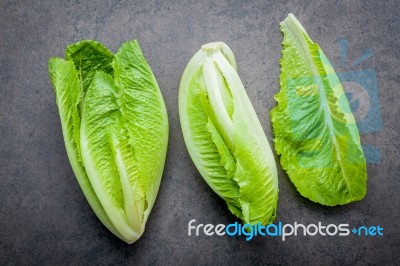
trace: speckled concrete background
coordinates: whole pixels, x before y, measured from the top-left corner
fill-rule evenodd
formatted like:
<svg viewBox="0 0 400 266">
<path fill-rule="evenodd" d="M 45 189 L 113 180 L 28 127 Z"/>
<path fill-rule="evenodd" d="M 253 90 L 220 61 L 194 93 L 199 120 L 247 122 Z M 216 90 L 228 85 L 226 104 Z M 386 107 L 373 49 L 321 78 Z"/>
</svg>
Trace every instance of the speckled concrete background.
<svg viewBox="0 0 400 266">
<path fill-rule="evenodd" d="M 400 244 L 399 208 L 400 146 L 399 100 L 400 96 L 399 56 L 400 46 L 400 6 L 398 1 L 303 1 L 248 1 L 221 1 L 205 3 L 201 1 L 142 1 L 85 1 L 27 1 L 1 0 L 0 5 L 0 256 L 0 264 L 20 265 L 25 264 L 158 264 L 297 264 L 334 265 L 399 264 Z M 290 12 L 294 13 L 336 66 L 340 66 L 339 38 L 349 39 L 348 64 L 337 71 L 359 70 L 372 68 L 376 71 L 383 130 L 362 134 L 362 142 L 373 145 L 381 151 L 381 163 L 368 165 L 368 194 L 364 200 L 343 207 L 326 208 L 300 197 L 279 166 L 280 194 L 277 221 L 309 223 L 348 223 L 352 225 L 380 225 L 384 227 L 384 237 L 292 237 L 283 242 L 277 238 L 256 238 L 247 243 L 243 238 L 187 236 L 187 222 L 194 218 L 200 223 L 229 223 L 235 221 L 222 200 L 217 197 L 199 176 L 187 153 L 180 130 L 177 105 L 178 85 L 185 66 L 193 54 L 206 42 L 221 40 L 227 43 L 236 55 L 240 75 L 269 139 L 272 137 L 268 112 L 275 104 L 273 96 L 278 90 L 279 63 L 282 37 L 277 24 Z M 70 43 L 83 39 L 97 39 L 115 51 L 122 42 L 133 38 L 138 39 L 161 87 L 169 113 L 170 139 L 167 161 L 157 201 L 147 225 L 147 230 L 141 239 L 133 245 L 127 245 L 117 239 L 102 226 L 86 202 L 74 177 L 65 152 L 57 110 L 47 71 L 47 61 L 50 56 L 63 56 L 65 47 Z M 370 47 L 375 56 L 354 67 L 348 66 Z"/>
</svg>

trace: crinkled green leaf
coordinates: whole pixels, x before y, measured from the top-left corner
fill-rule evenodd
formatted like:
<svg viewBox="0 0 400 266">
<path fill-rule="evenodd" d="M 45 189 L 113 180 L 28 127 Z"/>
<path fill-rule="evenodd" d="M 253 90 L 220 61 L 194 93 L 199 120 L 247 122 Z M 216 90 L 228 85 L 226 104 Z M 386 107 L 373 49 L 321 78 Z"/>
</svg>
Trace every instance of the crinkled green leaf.
<svg viewBox="0 0 400 266">
<path fill-rule="evenodd" d="M 82 99 L 84 98 L 87 90 L 96 72 L 97 71 L 101 71 L 112 75 L 113 73 L 112 63 L 114 56 L 107 48 L 100 43 L 95 41 L 89 40 L 85 40 L 73 44 L 68 46 L 66 50 L 66 59 L 73 62 L 78 74 L 80 88 L 81 90 L 81 95 Z"/>
<path fill-rule="evenodd" d="M 78 180 L 90 204 L 102 222 L 117 236 L 128 243 L 134 242 L 141 236 L 158 192 L 165 160 L 168 138 L 168 123 L 165 105 L 155 78 L 136 41 L 131 41 L 123 44 L 115 56 L 99 43 L 91 41 L 83 41 L 67 47 L 67 61 L 53 58 L 50 62 L 50 71 L 60 112 L 62 126 L 72 133 L 64 137 L 66 145 L 72 144 L 72 155 L 68 154 Z M 61 66 L 52 62 L 65 62 L 68 66 L 69 75 L 64 74 Z M 54 73 L 63 74 L 64 83 L 55 84 Z M 71 97 L 59 104 L 62 97 Z M 64 119 L 66 113 L 72 118 Z M 80 179 L 84 180 L 83 186 Z"/>
<path fill-rule="evenodd" d="M 124 239 L 122 235 L 117 231 L 107 216 L 94 191 L 87 175 L 81 159 L 80 142 L 80 113 L 78 108 L 81 98 L 81 92 L 77 73 L 73 63 L 60 58 L 51 58 L 49 61 L 49 72 L 55 94 L 61 122 L 63 135 L 67 153 L 71 165 L 78 182 L 88 202 L 102 223 L 112 232 L 120 238 Z"/>
<path fill-rule="evenodd" d="M 211 188 L 226 201 L 230 211 L 246 223 L 254 224 L 259 222 L 265 224 L 273 221 L 275 217 L 278 195 L 278 182 L 275 161 L 268 142 L 258 119 L 236 71 L 235 59 L 231 50 L 226 44 L 220 42 L 205 45 L 190 61 L 183 74 L 180 86 L 179 97 L 179 109 L 181 125 L 186 145 L 193 161 L 202 176 Z"/>
<path fill-rule="evenodd" d="M 155 176 L 161 177 L 164 165 L 168 139 L 168 120 L 165 104 L 156 80 L 147 62 L 137 41 L 124 43 L 116 55 L 113 63 L 115 84 L 121 89 L 120 102 L 120 106 L 129 139 L 129 143 L 135 150 L 135 157 L 137 161 L 147 199 L 148 209 L 145 215 L 145 221 L 155 201 L 160 183 L 160 178 L 154 178 Z"/>
<path fill-rule="evenodd" d="M 281 64 L 280 91 L 275 97 L 278 104 L 271 112 L 271 119 L 273 124 L 275 148 L 277 152 L 281 157 L 281 164 L 301 195 L 319 203 L 330 206 L 343 204 L 362 199 L 366 192 L 366 161 L 360 143 L 359 133 L 347 99 L 339 80 L 331 64 L 319 46 L 311 40 L 302 26 L 293 15 L 289 15 L 280 25 L 284 36 Z"/>
</svg>

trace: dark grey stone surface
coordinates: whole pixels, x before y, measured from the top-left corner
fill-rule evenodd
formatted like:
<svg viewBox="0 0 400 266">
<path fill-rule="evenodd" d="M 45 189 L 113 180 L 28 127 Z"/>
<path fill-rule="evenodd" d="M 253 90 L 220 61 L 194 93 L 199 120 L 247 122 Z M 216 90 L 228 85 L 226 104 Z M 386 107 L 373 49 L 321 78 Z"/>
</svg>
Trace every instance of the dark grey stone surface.
<svg viewBox="0 0 400 266">
<path fill-rule="evenodd" d="M 399 264 L 400 244 L 399 208 L 400 172 L 400 127 L 399 118 L 400 78 L 399 74 L 400 46 L 400 6 L 398 1 L 220 1 L 204 3 L 199 1 L 27 1 L 1 0 L 0 8 L 0 264 L 20 265 L 25 264 L 85 264 L 273 264 L 334 265 Z M 217 197 L 201 178 L 188 156 L 180 129 L 177 104 L 178 87 L 183 70 L 191 57 L 204 43 L 221 40 L 227 43 L 235 53 L 241 78 L 268 137 L 272 138 L 269 110 L 276 104 L 272 96 L 278 91 L 279 63 L 282 37 L 277 24 L 290 12 L 294 13 L 336 66 L 340 66 L 339 38 L 346 38 L 349 42 L 346 67 L 337 68 L 338 72 L 371 68 L 376 71 L 382 124 L 381 131 L 362 133 L 362 143 L 372 144 L 381 151 L 381 162 L 368 165 L 368 193 L 364 200 L 341 207 L 329 208 L 314 204 L 299 195 L 278 164 L 280 197 L 276 221 L 310 223 L 348 223 L 352 225 L 380 225 L 384 227 L 383 237 L 316 237 L 290 237 L 284 242 L 278 238 L 258 237 L 247 243 L 244 238 L 193 236 L 187 236 L 187 223 L 194 218 L 200 223 L 229 223 L 235 221 L 222 200 Z M 167 161 L 157 201 L 147 224 L 147 230 L 141 239 L 132 245 L 125 244 L 108 232 L 97 219 L 86 202 L 74 177 L 65 152 L 55 100 L 48 76 L 47 61 L 50 56 L 63 56 L 65 47 L 69 44 L 82 39 L 96 39 L 115 51 L 122 42 L 134 38 L 138 39 L 161 87 L 169 113 L 170 137 Z M 354 67 L 349 66 L 367 49 L 372 49 L 373 57 Z"/>
</svg>

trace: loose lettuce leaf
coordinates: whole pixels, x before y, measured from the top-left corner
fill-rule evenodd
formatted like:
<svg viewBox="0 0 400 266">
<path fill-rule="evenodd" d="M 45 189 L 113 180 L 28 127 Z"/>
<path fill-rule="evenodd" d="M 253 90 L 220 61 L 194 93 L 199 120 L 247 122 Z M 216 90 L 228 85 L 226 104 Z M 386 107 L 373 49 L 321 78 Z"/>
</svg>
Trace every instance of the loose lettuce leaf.
<svg viewBox="0 0 400 266">
<path fill-rule="evenodd" d="M 275 97 L 278 104 L 271 112 L 271 118 L 275 135 L 274 139 L 276 152 L 281 156 L 281 164 L 301 195 L 315 202 L 330 206 L 339 205 L 362 199 L 366 193 L 366 161 L 360 143 L 359 133 L 347 99 L 339 80 L 331 64 L 319 46 L 311 40 L 302 26 L 293 15 L 289 14 L 287 18 L 280 24 L 284 37 L 281 64 L 280 91 Z"/>
<path fill-rule="evenodd" d="M 67 60 L 52 57 L 49 62 L 49 70 L 58 105 L 66 148 L 73 170 L 88 201 L 98 217 L 107 228 L 121 239 L 128 243 L 136 241 L 142 234 L 148 217 L 157 195 L 165 160 L 168 137 L 168 120 L 164 102 L 155 78 L 136 40 L 124 43 L 115 56 L 99 43 L 92 41 L 84 41 L 68 46 L 66 54 Z"/>
<path fill-rule="evenodd" d="M 275 218 L 278 196 L 278 182 L 275 161 L 269 144 L 236 70 L 236 63 L 233 53 L 227 45 L 221 42 L 205 44 L 199 52 L 195 54 L 188 64 L 182 76 L 179 93 L 179 113 L 184 139 L 190 155 L 193 161 L 203 178 L 216 193 L 225 200 L 230 211 L 246 223 L 254 224 L 259 222 L 265 224 L 272 222 Z"/>
</svg>

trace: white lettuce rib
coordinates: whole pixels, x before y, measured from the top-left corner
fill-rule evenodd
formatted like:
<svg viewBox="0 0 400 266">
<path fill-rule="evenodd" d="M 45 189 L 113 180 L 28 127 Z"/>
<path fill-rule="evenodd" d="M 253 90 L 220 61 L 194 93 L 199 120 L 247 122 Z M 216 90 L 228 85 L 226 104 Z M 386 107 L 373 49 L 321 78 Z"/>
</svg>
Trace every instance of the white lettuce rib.
<svg viewBox="0 0 400 266">
<path fill-rule="evenodd" d="M 226 109 L 220 92 L 218 79 L 216 75 L 217 71 L 213 61 L 212 57 L 208 57 L 205 61 L 202 68 L 203 70 L 203 77 L 205 85 L 206 90 L 208 95 L 208 99 L 214 112 L 217 123 L 224 129 L 223 133 L 230 143 L 234 143 L 233 139 L 233 135 L 234 127 L 232 122 Z"/>
<path fill-rule="evenodd" d="M 128 243 L 132 243 L 141 237 L 141 233 L 135 231 L 130 227 L 122 213 L 118 212 L 109 198 L 101 183 L 98 178 L 99 174 L 96 169 L 90 150 L 88 146 L 89 142 L 85 133 L 85 127 L 83 122 L 80 133 L 81 133 L 81 143 L 82 157 L 85 167 L 86 171 L 91 183 L 94 190 L 106 213 L 108 217 L 117 230 L 123 235 L 126 239 Z M 125 198 L 125 192 L 124 195 Z"/>
</svg>

